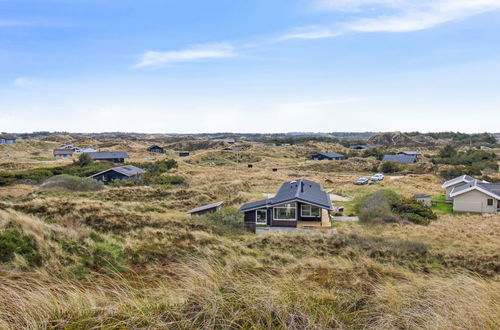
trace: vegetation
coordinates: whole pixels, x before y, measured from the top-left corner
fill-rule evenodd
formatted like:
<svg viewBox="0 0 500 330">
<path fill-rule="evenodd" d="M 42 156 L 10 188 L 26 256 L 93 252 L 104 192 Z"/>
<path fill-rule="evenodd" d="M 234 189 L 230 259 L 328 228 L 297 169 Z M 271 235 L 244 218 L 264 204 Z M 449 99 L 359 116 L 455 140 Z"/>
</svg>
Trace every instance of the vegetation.
<svg viewBox="0 0 500 330">
<path fill-rule="evenodd" d="M 393 173 L 401 171 L 402 168 L 401 167 L 397 162 L 391 161 L 385 161 L 379 166 L 379 170 L 384 173 Z"/>
<path fill-rule="evenodd" d="M 93 165 L 94 161 L 90 154 L 86 153 L 81 153 L 77 160 L 74 162 L 76 166 L 84 167 Z"/>
<path fill-rule="evenodd" d="M 459 151 L 451 145 L 448 145 L 441 149 L 437 156 L 432 158 L 432 162 L 436 164 L 461 165 L 466 166 L 463 170 L 464 173 L 472 175 L 481 175 L 481 171 L 488 168 L 497 171 L 498 167 L 497 161 L 497 157 L 495 153 L 482 150 L 478 150 L 474 149 L 463 152 Z M 443 172 L 444 177 L 450 174 Z"/>
<path fill-rule="evenodd" d="M 380 190 L 366 195 L 357 202 L 355 209 L 361 222 L 366 223 L 389 223 L 407 221 L 417 224 L 424 225 L 428 225 L 431 220 L 437 219 L 437 216 L 428 208 L 424 206 L 419 202 L 410 198 L 403 198 L 391 190 Z"/>
<path fill-rule="evenodd" d="M 104 187 L 103 183 L 90 178 L 82 178 L 64 174 L 49 178 L 45 183 L 41 185 L 40 190 L 56 190 L 79 191 L 98 191 L 103 189 Z"/>
</svg>

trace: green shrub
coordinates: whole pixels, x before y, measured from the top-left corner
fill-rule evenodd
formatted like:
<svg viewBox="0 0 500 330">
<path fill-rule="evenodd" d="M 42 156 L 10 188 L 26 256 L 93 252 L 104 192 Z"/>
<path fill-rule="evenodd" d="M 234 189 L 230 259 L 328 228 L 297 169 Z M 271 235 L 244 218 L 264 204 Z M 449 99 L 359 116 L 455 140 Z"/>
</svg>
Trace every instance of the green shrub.
<svg viewBox="0 0 500 330">
<path fill-rule="evenodd" d="M 77 166 L 81 167 L 90 166 L 94 164 L 94 161 L 90 154 L 86 153 L 82 153 L 74 163 Z"/>
<path fill-rule="evenodd" d="M 383 162 L 380 166 L 380 171 L 382 171 L 384 173 L 393 173 L 401 171 L 401 166 L 397 163 L 393 161 L 385 161 L 387 162 Z"/>
<path fill-rule="evenodd" d="M 427 225 L 433 220 L 437 219 L 436 215 L 433 211 L 414 199 L 402 198 L 394 192 L 389 190 L 380 190 L 365 196 L 358 201 L 355 208 L 361 223 L 391 223 L 403 221 L 409 221 L 416 224 Z"/>
<path fill-rule="evenodd" d="M 7 186 L 12 184 L 15 182 L 15 178 L 14 174 L 6 172 L 0 172 L 0 186 Z"/>
<path fill-rule="evenodd" d="M 221 235 L 228 234 L 239 234 L 244 233 L 244 226 L 243 215 L 239 209 L 232 207 L 223 207 L 220 211 L 200 216 L 199 215 L 199 219 L 210 225 L 214 233 Z"/>
<path fill-rule="evenodd" d="M 60 176 L 55 176 L 47 180 L 40 188 L 42 190 L 56 190 L 79 191 L 98 191 L 103 189 L 104 187 L 103 183 L 93 179 L 89 178 L 83 178 L 67 175 L 58 175 Z"/>
<path fill-rule="evenodd" d="M 51 169 L 32 169 L 34 170 L 30 170 L 17 173 L 14 175 L 17 181 L 28 183 L 38 183 L 42 182 L 55 174 L 53 172 Z"/>
<path fill-rule="evenodd" d="M 40 266 L 42 263 L 42 257 L 39 251 L 39 247 L 33 237 L 24 235 L 20 229 L 14 228 L 13 226 L 9 226 L 2 232 L 0 232 L 0 262 L 5 263 L 12 261 L 15 257 L 16 254 L 23 257 L 30 266 Z"/>
</svg>

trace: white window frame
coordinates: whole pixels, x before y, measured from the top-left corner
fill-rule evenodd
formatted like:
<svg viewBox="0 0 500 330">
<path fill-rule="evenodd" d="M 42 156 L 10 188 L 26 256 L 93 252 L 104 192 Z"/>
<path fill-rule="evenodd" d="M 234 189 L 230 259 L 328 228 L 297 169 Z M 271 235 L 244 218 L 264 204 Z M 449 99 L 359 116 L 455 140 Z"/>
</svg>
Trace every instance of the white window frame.
<svg viewBox="0 0 500 330">
<path fill-rule="evenodd" d="M 291 202 L 293 203 L 287 203 L 279 205 L 280 206 L 273 207 L 273 222 L 274 220 L 279 221 L 297 221 L 297 206 L 296 202 Z M 295 218 L 293 219 L 282 219 L 276 218 L 276 209 L 283 208 L 288 208 L 283 205 L 289 205 L 287 204 L 292 204 L 294 209 L 295 209 Z"/>
<path fill-rule="evenodd" d="M 268 215 L 267 209 L 259 209 L 255 210 L 255 220 L 256 224 L 261 225 L 267 225 Z M 258 211 L 266 213 L 265 214 L 265 222 L 258 222 L 258 219 L 257 212 L 260 212 Z"/>
<path fill-rule="evenodd" d="M 307 204 L 302 204 L 301 207 L 301 217 L 305 217 L 316 218 L 321 216 L 321 208 L 319 207 Z M 317 208 L 319 211 L 318 215 L 312 215 L 312 208 Z M 309 215 L 304 214 L 304 208 L 307 207 L 309 208 Z"/>
</svg>

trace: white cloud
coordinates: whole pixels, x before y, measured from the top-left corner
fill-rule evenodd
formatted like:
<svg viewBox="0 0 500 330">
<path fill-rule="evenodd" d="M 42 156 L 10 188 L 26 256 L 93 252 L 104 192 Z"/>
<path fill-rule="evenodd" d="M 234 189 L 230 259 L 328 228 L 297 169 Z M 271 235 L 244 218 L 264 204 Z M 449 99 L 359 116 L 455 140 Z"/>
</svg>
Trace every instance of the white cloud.
<svg viewBox="0 0 500 330">
<path fill-rule="evenodd" d="M 197 45 L 182 50 L 172 51 L 148 51 L 143 54 L 139 62 L 134 67 L 138 68 L 164 65 L 177 62 L 199 61 L 208 59 L 227 58 L 238 56 L 234 48 L 232 45 L 225 43 L 212 43 L 214 44 Z"/>
<path fill-rule="evenodd" d="M 287 34 L 281 39 L 314 39 L 335 37 L 350 32 L 412 32 L 432 28 L 438 25 L 464 19 L 488 12 L 500 10 L 500 0 L 318 0 L 315 7 L 320 10 L 349 12 L 361 17 L 337 25 L 333 27 L 318 28 L 318 32 L 305 33 Z"/>
<path fill-rule="evenodd" d="M 311 28 L 302 28 L 288 34 L 283 35 L 279 40 L 300 39 L 318 39 L 334 37 L 340 34 L 331 30 L 332 29 L 324 28 L 313 27 Z"/>
<path fill-rule="evenodd" d="M 18 77 L 20 78 L 16 78 L 13 82 L 13 85 L 16 87 L 24 88 L 26 87 L 30 87 L 36 84 L 36 82 L 34 79 L 25 77 Z"/>
</svg>

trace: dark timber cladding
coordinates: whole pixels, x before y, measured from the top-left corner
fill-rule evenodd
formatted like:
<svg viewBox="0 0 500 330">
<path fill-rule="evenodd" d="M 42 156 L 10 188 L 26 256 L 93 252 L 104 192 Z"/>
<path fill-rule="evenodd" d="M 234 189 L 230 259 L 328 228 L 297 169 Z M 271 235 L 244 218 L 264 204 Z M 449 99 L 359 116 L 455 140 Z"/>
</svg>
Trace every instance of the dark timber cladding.
<svg viewBox="0 0 500 330">
<path fill-rule="evenodd" d="M 97 180 L 107 184 L 114 180 L 118 180 L 122 181 L 127 180 L 138 175 L 145 173 L 144 170 L 137 167 L 130 165 L 125 166 L 114 167 L 104 171 L 95 174 L 89 177 Z"/>
<path fill-rule="evenodd" d="M 244 213 L 245 226 L 249 228 L 251 224 L 278 227 L 297 227 L 297 222 L 322 222 L 323 210 L 331 211 L 333 208 L 329 195 L 325 192 L 320 184 L 303 179 L 283 183 L 275 197 L 246 204 L 240 208 Z"/>
<path fill-rule="evenodd" d="M 161 154 L 165 153 L 165 150 L 161 147 L 157 145 L 153 145 L 147 148 L 148 153 L 149 152 L 157 153 L 161 153 Z"/>
</svg>

